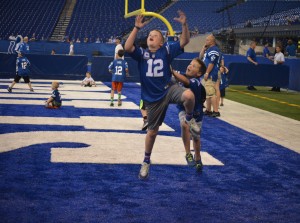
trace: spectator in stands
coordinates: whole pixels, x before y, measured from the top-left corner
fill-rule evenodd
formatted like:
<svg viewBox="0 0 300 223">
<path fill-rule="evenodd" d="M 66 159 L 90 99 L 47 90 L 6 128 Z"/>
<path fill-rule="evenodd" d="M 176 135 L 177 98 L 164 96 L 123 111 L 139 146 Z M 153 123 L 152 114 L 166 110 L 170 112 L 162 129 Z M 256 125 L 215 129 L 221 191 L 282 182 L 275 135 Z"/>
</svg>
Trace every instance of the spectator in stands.
<svg viewBox="0 0 300 223">
<path fill-rule="evenodd" d="M 256 42 L 254 41 L 253 40 L 250 44 L 250 47 L 247 52 L 246 55 L 248 63 L 256 65 L 258 65 L 256 57 L 256 53 L 255 50 L 256 46 Z M 249 90 L 257 90 L 254 86 L 250 85 L 246 88 Z"/>
<path fill-rule="evenodd" d="M 288 44 L 286 48 L 286 55 L 289 57 L 296 57 L 296 51 L 297 49 L 295 45 L 294 44 L 292 39 L 289 39 L 287 43 Z"/>
<path fill-rule="evenodd" d="M 113 62 L 111 62 L 108 68 L 110 73 L 112 73 L 112 82 L 111 97 L 111 101 L 110 106 L 113 107 L 114 105 L 114 92 L 117 91 L 118 95 L 118 106 L 120 106 L 122 105 L 121 96 L 121 92 L 123 87 L 123 83 L 125 79 L 126 76 L 128 76 L 128 65 L 126 61 L 122 59 L 124 55 L 125 51 L 122 49 L 118 51 L 116 59 L 115 58 Z"/>
<path fill-rule="evenodd" d="M 232 54 L 234 54 L 234 49 L 236 42 L 236 36 L 233 29 L 231 29 L 228 36 L 228 37 L 229 53 Z"/>
<path fill-rule="evenodd" d="M 72 41 L 70 42 L 69 55 L 74 55 L 74 45 Z"/>
<path fill-rule="evenodd" d="M 285 61 L 284 54 L 281 52 L 282 50 L 281 46 L 276 46 L 276 53 L 274 57 L 270 57 L 271 60 L 273 60 L 275 65 L 279 65 L 284 63 Z M 271 91 L 275 91 L 280 92 L 280 87 L 276 87 L 276 86 L 272 88 Z"/>
<path fill-rule="evenodd" d="M 51 55 L 55 55 L 56 53 L 57 52 L 53 49 L 52 48 Z"/>
<path fill-rule="evenodd" d="M 23 78 L 24 82 L 28 84 L 30 90 L 31 92 L 35 91 L 33 90 L 29 76 L 29 72 L 28 67 L 30 66 L 30 62 L 29 61 L 22 53 L 23 52 L 18 52 L 18 55 L 16 63 L 16 75 L 13 82 L 11 84 L 7 89 L 11 94 L 12 90 L 12 89 L 16 83 L 19 83 L 20 79 Z"/>
<path fill-rule="evenodd" d="M 84 43 L 88 43 L 89 40 L 88 37 L 85 37 L 84 39 Z"/>
<path fill-rule="evenodd" d="M 264 45 L 263 53 L 263 57 L 268 58 L 271 56 L 270 52 L 268 46 L 269 48 L 269 44 L 267 41 Z"/>
<path fill-rule="evenodd" d="M 99 37 L 97 38 L 95 43 L 100 43 L 100 38 Z"/>
<path fill-rule="evenodd" d="M 252 28 L 253 26 L 250 20 L 248 20 L 245 25 L 246 28 Z"/>
<path fill-rule="evenodd" d="M 16 38 L 13 33 L 9 36 L 8 40 L 15 41 L 16 39 Z"/>
<path fill-rule="evenodd" d="M 81 43 L 80 39 L 78 38 L 77 37 L 76 43 Z"/>
<path fill-rule="evenodd" d="M 115 52 L 114 59 L 116 59 L 118 54 L 119 50 L 124 50 L 122 45 L 121 42 L 122 41 L 121 37 L 116 37 L 115 45 L 116 43 Z M 122 59 L 124 59 L 124 56 L 122 56 Z"/>
<path fill-rule="evenodd" d="M 219 91 L 218 73 L 219 69 L 218 65 L 220 62 L 220 51 L 218 47 L 216 45 L 216 40 L 214 36 L 210 35 L 206 37 L 206 43 L 204 49 L 207 48 L 204 54 L 204 58 L 203 60 L 207 68 L 205 75 L 204 73 L 204 78 L 205 84 L 204 84 L 206 92 L 206 102 L 207 106 L 206 108 L 205 115 L 208 115 L 214 117 L 220 117 L 220 113 L 218 110 L 219 105 L 218 104 L 217 95 L 217 91 Z M 211 111 L 211 106 L 213 107 L 213 111 Z"/>
<path fill-rule="evenodd" d="M 35 33 L 33 33 L 32 36 L 29 41 L 36 41 Z"/>
</svg>

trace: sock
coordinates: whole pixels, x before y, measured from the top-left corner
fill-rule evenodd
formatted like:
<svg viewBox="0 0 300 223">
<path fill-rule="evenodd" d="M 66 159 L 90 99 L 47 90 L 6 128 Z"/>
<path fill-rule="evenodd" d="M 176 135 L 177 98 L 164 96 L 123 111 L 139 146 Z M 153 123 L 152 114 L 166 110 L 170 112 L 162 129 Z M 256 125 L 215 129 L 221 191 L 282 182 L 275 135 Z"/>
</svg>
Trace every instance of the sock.
<svg viewBox="0 0 300 223">
<path fill-rule="evenodd" d="M 145 151 L 144 161 L 142 162 L 145 162 L 149 164 L 150 164 L 150 159 L 151 153 L 146 153 Z"/>
<path fill-rule="evenodd" d="M 114 99 L 115 98 L 111 97 L 111 101 L 113 104 Z"/>
<path fill-rule="evenodd" d="M 118 100 L 121 100 L 121 93 L 118 93 Z"/>
<path fill-rule="evenodd" d="M 185 117 L 187 121 L 190 121 L 193 117 L 193 113 L 189 114 L 190 113 L 186 113 L 186 117 Z"/>
<path fill-rule="evenodd" d="M 147 120 L 147 116 L 144 116 L 143 119 L 144 121 Z"/>
</svg>

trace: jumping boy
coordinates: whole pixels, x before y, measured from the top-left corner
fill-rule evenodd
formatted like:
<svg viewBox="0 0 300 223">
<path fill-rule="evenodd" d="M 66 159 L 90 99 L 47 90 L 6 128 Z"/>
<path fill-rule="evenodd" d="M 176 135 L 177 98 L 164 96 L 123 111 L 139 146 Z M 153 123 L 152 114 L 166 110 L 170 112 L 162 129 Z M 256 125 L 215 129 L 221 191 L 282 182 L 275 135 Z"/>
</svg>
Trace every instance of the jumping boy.
<svg viewBox="0 0 300 223">
<path fill-rule="evenodd" d="M 134 44 L 138 31 L 147 24 L 143 21 L 144 17 L 142 15 L 138 15 L 135 20 L 135 26 L 133 30 L 130 34 L 125 44 L 125 50 L 130 53 L 130 56 L 138 62 L 138 67 L 140 72 L 141 86 L 141 98 L 145 104 L 147 112 L 148 124 L 148 129 L 145 140 L 145 153 L 143 162 L 139 174 L 139 179 L 147 179 L 149 175 L 150 159 L 154 143 L 159 130 L 159 126 L 163 123 L 169 103 L 173 103 L 178 104 L 182 102 L 187 113 L 185 118 L 190 128 L 191 133 L 195 135 L 200 134 L 200 130 L 193 117 L 193 113 L 195 100 L 192 92 L 187 89 L 185 90 L 177 84 L 172 84 L 171 81 L 172 73 L 171 75 L 170 65 L 173 59 L 180 54 L 183 53 L 184 46 L 189 42 L 190 36 L 188 29 L 187 20 L 185 14 L 181 11 L 179 11 L 179 17 L 174 19 L 182 24 L 182 33 L 180 41 L 169 45 L 164 44 L 164 38 L 162 34 L 159 30 L 153 30 L 148 34 L 147 43 L 148 48 L 146 49 L 136 47 Z"/>
<path fill-rule="evenodd" d="M 124 56 L 125 52 L 124 50 L 119 50 L 116 56 L 116 59 L 112 62 L 110 64 L 108 68 L 110 73 L 112 73 L 112 84 L 111 97 L 111 101 L 110 106 L 113 107 L 114 105 L 114 92 L 117 91 L 118 93 L 118 106 L 120 106 L 122 105 L 121 96 L 121 92 L 123 87 L 123 83 L 125 79 L 126 76 L 128 76 L 128 65 L 126 61 L 121 58 Z"/>
<path fill-rule="evenodd" d="M 205 90 L 201 83 L 200 76 L 206 73 L 206 67 L 203 61 L 198 58 L 194 58 L 188 66 L 185 74 L 180 74 L 179 72 L 173 71 L 174 77 L 180 82 L 183 87 L 191 89 L 195 96 L 194 117 L 201 131 L 203 116 L 203 98 L 205 98 Z M 187 123 L 185 121 L 186 112 L 184 106 L 180 103 L 177 107 L 179 111 L 179 117 L 181 128 L 181 134 L 186 153 L 185 157 L 188 165 L 196 168 L 196 171 L 201 172 L 203 166 L 200 153 L 201 147 L 200 134 L 196 135 L 197 136 L 192 136 L 193 142 L 194 152 L 195 150 L 194 158 L 191 153 L 190 146 L 190 139 L 191 137 Z"/>
<path fill-rule="evenodd" d="M 29 61 L 26 57 L 22 55 L 22 52 L 18 52 L 18 56 L 16 62 L 16 75 L 13 82 L 11 84 L 7 89 L 11 94 L 12 90 L 12 89 L 16 83 L 19 83 L 20 79 L 23 78 L 24 82 L 28 84 L 30 90 L 31 92 L 35 91 L 33 90 L 29 76 L 29 72 L 28 67 L 30 66 L 30 62 Z"/>
</svg>

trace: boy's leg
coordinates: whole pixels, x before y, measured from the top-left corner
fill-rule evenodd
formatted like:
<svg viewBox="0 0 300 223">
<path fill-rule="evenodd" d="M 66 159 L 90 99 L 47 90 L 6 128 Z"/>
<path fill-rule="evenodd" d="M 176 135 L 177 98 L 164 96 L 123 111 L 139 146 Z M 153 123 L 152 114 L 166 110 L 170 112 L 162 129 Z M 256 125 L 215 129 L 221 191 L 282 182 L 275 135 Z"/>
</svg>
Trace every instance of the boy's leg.
<svg viewBox="0 0 300 223">
<path fill-rule="evenodd" d="M 180 123 L 181 129 L 181 135 L 184 146 L 186 152 L 186 156 L 185 157 L 188 165 L 190 166 L 194 166 L 195 164 L 195 162 L 192 153 L 191 155 L 190 146 L 190 136 L 189 127 L 187 123 L 185 121 L 185 117 L 186 113 L 185 111 L 181 111 L 178 116 L 179 116 Z"/>
<path fill-rule="evenodd" d="M 193 138 L 193 145 L 195 153 L 194 160 L 195 158 L 195 167 L 197 172 L 201 172 L 203 167 L 203 166 L 200 153 L 201 148 L 201 144 L 200 137 L 198 138 Z"/>
<path fill-rule="evenodd" d="M 111 99 L 110 106 L 114 106 L 114 102 L 113 104 L 114 100 L 114 91 L 112 88 L 111 93 Z"/>
<path fill-rule="evenodd" d="M 121 97 L 121 93 L 123 86 L 123 82 L 118 82 L 117 90 L 118 92 L 118 106 L 121 106 L 122 104 Z"/>
</svg>

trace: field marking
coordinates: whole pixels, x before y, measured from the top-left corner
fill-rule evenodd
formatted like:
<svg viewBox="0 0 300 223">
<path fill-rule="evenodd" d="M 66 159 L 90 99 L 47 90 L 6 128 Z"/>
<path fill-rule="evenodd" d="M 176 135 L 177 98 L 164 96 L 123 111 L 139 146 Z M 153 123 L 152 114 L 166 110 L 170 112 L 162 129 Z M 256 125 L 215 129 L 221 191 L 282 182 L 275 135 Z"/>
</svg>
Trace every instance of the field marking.
<svg viewBox="0 0 300 223">
<path fill-rule="evenodd" d="M 300 105 L 294 104 L 289 103 L 275 99 L 270 98 L 263 96 L 248 92 L 241 91 L 239 90 L 231 89 L 229 88 L 228 90 L 233 92 L 237 92 L 247 95 L 255 97 L 262 99 L 267 100 L 274 102 L 275 102 L 286 105 L 294 107 L 300 108 Z"/>
</svg>

